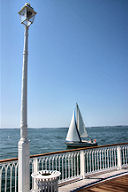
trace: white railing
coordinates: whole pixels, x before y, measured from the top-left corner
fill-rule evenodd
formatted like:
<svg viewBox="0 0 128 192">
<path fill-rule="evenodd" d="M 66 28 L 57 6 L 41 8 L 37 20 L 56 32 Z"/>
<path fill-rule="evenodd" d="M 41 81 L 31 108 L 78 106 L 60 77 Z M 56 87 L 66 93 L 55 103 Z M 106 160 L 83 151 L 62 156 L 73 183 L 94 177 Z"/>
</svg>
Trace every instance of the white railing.
<svg viewBox="0 0 128 192">
<path fill-rule="evenodd" d="M 30 173 L 36 172 L 40 170 L 57 170 L 61 172 L 61 176 L 59 178 L 59 183 L 63 183 L 70 180 L 77 179 L 82 179 L 89 175 L 105 171 L 124 168 L 124 167 L 128 167 L 128 143 L 124 143 L 126 144 L 120 144 L 101 146 L 94 147 L 88 148 L 76 149 L 58 152 L 49 153 L 45 154 L 34 155 L 30 157 Z M 15 159 L 4 160 L 0 160 L 0 192 L 17 192 L 18 186 L 18 161 L 15 157 Z M 34 179 L 33 181 L 31 176 L 30 178 L 31 188 L 35 189 L 36 185 Z"/>
<path fill-rule="evenodd" d="M 16 158 L 15 159 L 5 160 L 6 161 L 2 160 L 0 162 L 0 192 L 17 192 L 18 190 L 18 162 Z"/>
<path fill-rule="evenodd" d="M 61 172 L 61 176 L 59 178 L 59 183 L 76 178 L 79 178 L 80 176 L 80 151 L 73 151 L 68 152 L 62 152 L 59 154 L 55 153 L 55 154 L 35 157 L 31 159 L 33 167 L 33 172 L 37 172 L 39 170 L 57 170 Z"/>
</svg>

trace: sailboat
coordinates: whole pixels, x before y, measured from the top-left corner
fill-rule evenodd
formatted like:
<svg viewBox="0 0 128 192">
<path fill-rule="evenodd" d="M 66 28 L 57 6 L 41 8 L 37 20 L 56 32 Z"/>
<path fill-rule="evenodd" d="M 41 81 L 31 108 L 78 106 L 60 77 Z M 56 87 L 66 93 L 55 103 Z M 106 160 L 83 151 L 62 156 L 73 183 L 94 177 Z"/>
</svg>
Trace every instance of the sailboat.
<svg viewBox="0 0 128 192">
<path fill-rule="evenodd" d="M 76 111 L 77 112 L 73 111 L 73 114 L 72 118 L 68 131 L 66 139 L 66 142 L 65 142 L 68 148 L 76 148 L 83 147 L 96 146 L 97 144 L 96 139 L 92 140 L 91 137 L 89 137 L 83 121 L 82 116 L 78 105 L 76 102 Z"/>
</svg>

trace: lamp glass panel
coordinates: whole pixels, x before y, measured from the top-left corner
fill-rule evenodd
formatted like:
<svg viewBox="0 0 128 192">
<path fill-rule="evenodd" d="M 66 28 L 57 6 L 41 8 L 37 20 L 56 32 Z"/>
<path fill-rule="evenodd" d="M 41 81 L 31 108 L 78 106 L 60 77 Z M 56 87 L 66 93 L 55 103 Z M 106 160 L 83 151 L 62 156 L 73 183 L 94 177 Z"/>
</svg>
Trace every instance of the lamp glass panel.
<svg viewBox="0 0 128 192">
<path fill-rule="evenodd" d="M 30 19 L 32 17 L 33 13 L 29 10 L 27 10 L 27 17 L 26 15 L 27 19 Z"/>
</svg>

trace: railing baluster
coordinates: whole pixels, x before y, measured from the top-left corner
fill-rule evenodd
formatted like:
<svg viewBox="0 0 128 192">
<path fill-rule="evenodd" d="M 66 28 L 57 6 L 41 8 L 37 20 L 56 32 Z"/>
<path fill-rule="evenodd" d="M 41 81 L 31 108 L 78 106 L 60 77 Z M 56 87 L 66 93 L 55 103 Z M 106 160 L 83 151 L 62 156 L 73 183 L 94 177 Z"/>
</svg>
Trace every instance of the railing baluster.
<svg viewBox="0 0 128 192">
<path fill-rule="evenodd" d="M 67 177 L 67 155 L 65 155 L 65 180 Z"/>
<path fill-rule="evenodd" d="M 0 192 L 1 192 L 2 184 L 2 174 L 3 166 L 0 171 Z"/>
<path fill-rule="evenodd" d="M 61 172 L 62 176 L 62 181 L 64 178 L 64 156 L 62 154 L 62 166 L 61 164 L 62 170 L 62 174 Z"/>
<path fill-rule="evenodd" d="M 14 164 L 10 165 L 10 192 L 12 192 L 12 169 L 13 165 Z"/>
<path fill-rule="evenodd" d="M 114 148 L 112 148 L 112 157 L 113 167 L 114 169 Z"/>
<path fill-rule="evenodd" d="M 48 167 L 47 169 L 48 163 L 48 156 L 45 160 L 45 168 L 47 171 Z"/>
<path fill-rule="evenodd" d="M 78 156 L 79 156 L 77 152 L 77 177 L 79 174 L 79 169 Z"/>
<path fill-rule="evenodd" d="M 76 153 L 74 153 L 74 159 L 73 157 L 74 163 L 73 162 L 74 166 L 73 170 L 74 168 L 74 175 L 73 175 L 75 178 L 76 174 L 76 165 L 75 167 L 76 163 Z"/>
<path fill-rule="evenodd" d="M 100 151 L 100 171 L 101 169 L 101 149 Z"/>
<path fill-rule="evenodd" d="M 104 149 L 102 149 L 102 169 L 104 169 Z"/>
<path fill-rule="evenodd" d="M 95 151 L 95 170 L 96 172 L 97 161 L 96 150 Z"/>
<path fill-rule="evenodd" d="M 48 170 L 51 170 L 51 167 L 50 162 L 51 158 L 52 157 L 48 158 Z"/>
<path fill-rule="evenodd" d="M 101 171 L 103 167 L 103 150 L 101 148 Z"/>
<path fill-rule="evenodd" d="M 17 172 L 17 165 L 19 164 L 16 164 L 15 169 L 15 192 L 17 192 L 17 186 L 18 188 L 17 184 L 17 178 L 18 180 Z"/>
<path fill-rule="evenodd" d="M 91 157 L 92 155 L 91 161 L 92 159 L 92 173 L 94 170 L 94 160 L 93 156 L 94 152 L 92 150 L 92 154 Z"/>
<path fill-rule="evenodd" d="M 104 169 L 106 169 L 106 149 L 104 147 Z"/>
<path fill-rule="evenodd" d="M 87 171 L 86 171 L 88 174 L 88 166 L 89 168 L 88 163 L 88 151 L 86 152 L 87 156 L 86 167 Z"/>
<path fill-rule="evenodd" d="M 45 169 L 45 161 L 46 157 L 42 157 L 44 158 L 40 158 L 39 160 L 41 167 L 41 169 L 40 168 L 39 166 L 39 170 L 46 170 Z"/>
<path fill-rule="evenodd" d="M 123 161 L 122 163 L 125 164 L 125 147 L 122 147 L 122 149 Z"/>
<path fill-rule="evenodd" d="M 69 152 L 68 161 L 68 178 L 70 178 L 70 154 Z"/>
<path fill-rule="evenodd" d="M 90 168 L 89 172 L 91 172 L 91 167 L 92 169 L 91 162 L 91 149 L 89 152 L 89 164 Z"/>
<path fill-rule="evenodd" d="M 113 160 L 112 162 L 113 158 L 112 160 L 113 155 L 112 157 L 112 151 L 113 151 L 111 147 L 111 170 L 113 166 Z"/>
<path fill-rule="evenodd" d="M 107 167 L 109 170 L 109 149 L 107 147 Z"/>
<path fill-rule="evenodd" d="M 52 162 L 52 170 L 54 170 L 54 163 L 55 157 L 53 155 Z"/>
<path fill-rule="evenodd" d="M 7 191 L 7 172 L 9 164 L 8 164 L 6 168 L 5 166 L 5 192 Z"/>
<path fill-rule="evenodd" d="M 110 157 L 111 161 L 110 159 L 111 165 L 111 169 L 112 167 L 112 148 L 110 148 Z"/>
<path fill-rule="evenodd" d="M 128 146 L 125 146 L 126 154 L 126 162 L 125 160 L 126 164 L 125 162 L 126 166 L 128 163 Z"/>
<path fill-rule="evenodd" d="M 73 161 L 72 152 L 71 154 L 71 179 L 73 175 Z"/>
<path fill-rule="evenodd" d="M 116 167 L 116 155 L 115 146 L 114 149 L 114 167 Z"/>
<path fill-rule="evenodd" d="M 61 156 L 60 155 L 58 156 L 57 154 L 56 159 L 56 167 L 57 165 L 57 158 L 58 160 L 58 166 L 60 173 L 61 171 L 60 166 L 60 162 Z M 59 179 L 61 177 L 60 175 Z M 56 169 L 57 171 L 57 166 Z"/>
<path fill-rule="evenodd" d="M 59 156 L 57 155 L 55 156 L 53 156 L 53 170 L 60 170 L 59 165 Z"/>
<path fill-rule="evenodd" d="M 104 149 L 102 149 L 102 169 L 104 169 Z"/>
<path fill-rule="evenodd" d="M 109 167 L 111 170 L 111 147 L 109 150 Z"/>
<path fill-rule="evenodd" d="M 97 149 L 97 171 L 99 171 L 99 151 Z"/>
<path fill-rule="evenodd" d="M 128 157 L 127 150 L 125 149 L 127 149 L 125 145 L 124 147 L 124 157 L 125 155 L 124 161 L 124 165 L 128 164 L 127 163 Z"/>
</svg>

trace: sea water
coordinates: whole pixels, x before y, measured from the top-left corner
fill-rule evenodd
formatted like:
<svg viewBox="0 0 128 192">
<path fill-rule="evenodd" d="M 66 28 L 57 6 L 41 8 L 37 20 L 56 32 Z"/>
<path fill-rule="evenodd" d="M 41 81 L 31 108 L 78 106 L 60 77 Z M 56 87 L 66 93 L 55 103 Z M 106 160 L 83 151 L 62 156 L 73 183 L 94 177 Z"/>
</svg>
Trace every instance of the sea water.
<svg viewBox="0 0 128 192">
<path fill-rule="evenodd" d="M 30 154 L 38 154 L 56 151 L 59 151 L 66 150 L 65 139 L 67 134 L 68 128 L 29 128 L 28 131 L 28 138 L 30 141 Z M 97 141 L 99 146 L 100 145 L 113 144 L 119 143 L 128 142 L 128 126 L 116 126 L 112 127 L 91 127 L 87 128 L 88 135 Z M 0 159 L 12 158 L 18 156 L 18 142 L 20 138 L 20 129 L 10 129 L 4 128 L 6 129 L 0 129 Z"/>
</svg>

